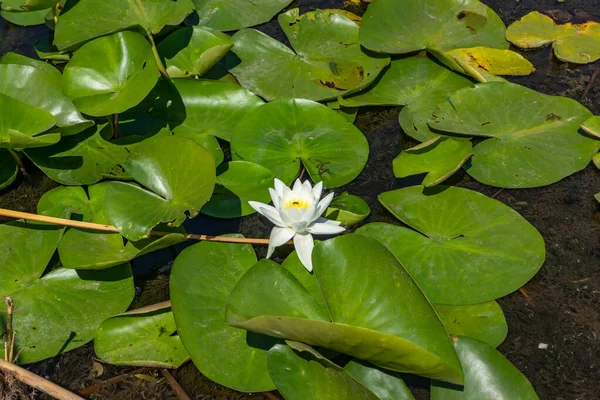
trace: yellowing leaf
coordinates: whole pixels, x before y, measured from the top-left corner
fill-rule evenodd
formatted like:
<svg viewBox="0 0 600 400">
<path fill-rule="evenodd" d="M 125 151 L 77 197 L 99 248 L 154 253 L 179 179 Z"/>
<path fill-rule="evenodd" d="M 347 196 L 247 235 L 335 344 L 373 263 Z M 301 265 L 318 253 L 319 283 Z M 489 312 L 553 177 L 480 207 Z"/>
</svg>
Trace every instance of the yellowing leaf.
<svg viewBox="0 0 600 400">
<path fill-rule="evenodd" d="M 510 50 L 482 47 L 453 49 L 445 53 L 464 69 L 469 66 L 475 68 L 480 71 L 495 75 L 528 75 L 534 71 L 533 65 L 526 59 L 519 54 Z"/>
<path fill-rule="evenodd" d="M 556 57 L 562 61 L 583 64 L 590 63 L 600 59 L 600 24 L 592 21 L 581 24 L 574 24 L 570 23 L 558 25 L 549 17 L 538 12 L 533 12 L 528 14 L 508 27 L 505 38 L 520 48 L 537 48 L 552 43 Z"/>
</svg>

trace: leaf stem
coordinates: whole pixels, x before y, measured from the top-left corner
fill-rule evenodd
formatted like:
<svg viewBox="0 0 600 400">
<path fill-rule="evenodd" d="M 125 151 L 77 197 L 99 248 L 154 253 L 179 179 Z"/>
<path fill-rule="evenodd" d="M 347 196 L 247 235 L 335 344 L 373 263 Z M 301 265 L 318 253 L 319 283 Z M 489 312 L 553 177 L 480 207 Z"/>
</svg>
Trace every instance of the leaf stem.
<svg viewBox="0 0 600 400">
<path fill-rule="evenodd" d="M 165 369 L 162 369 L 161 371 L 163 375 L 167 380 L 167 381 L 171 388 L 175 393 L 178 398 L 178 399 L 183 400 L 192 400 L 191 399 L 180 385 L 170 373 L 170 372 Z"/>
<path fill-rule="evenodd" d="M 147 37 L 150 42 L 155 59 L 159 70 L 161 74 L 165 79 L 170 80 L 170 76 L 168 74 L 160 56 L 153 37 L 151 33 L 147 31 Z"/>
<path fill-rule="evenodd" d="M 114 114 L 113 114 L 111 122 L 113 127 L 113 139 L 115 139 L 119 138 L 119 115 L 120 114 L 116 113 Z"/>
<path fill-rule="evenodd" d="M 120 233 L 115 226 L 99 224 L 94 223 L 71 220 L 35 214 L 22 212 L 0 208 L 0 216 L 15 219 L 21 219 L 52 224 L 61 226 L 65 226 L 83 229 L 114 233 Z M 204 241 L 253 244 L 268 245 L 270 239 L 256 238 L 240 238 L 221 236 L 216 236 L 196 234 L 185 234 L 186 238 L 191 240 Z M 152 231 L 149 236 L 158 237 L 165 237 L 173 232 Z M 293 243 L 291 241 L 287 243 Z"/>
<path fill-rule="evenodd" d="M 19 168 L 21 172 L 25 177 L 29 177 L 29 175 L 26 170 L 21 158 L 20 157 L 16 151 L 11 148 L 7 148 L 7 149 Z"/>
</svg>

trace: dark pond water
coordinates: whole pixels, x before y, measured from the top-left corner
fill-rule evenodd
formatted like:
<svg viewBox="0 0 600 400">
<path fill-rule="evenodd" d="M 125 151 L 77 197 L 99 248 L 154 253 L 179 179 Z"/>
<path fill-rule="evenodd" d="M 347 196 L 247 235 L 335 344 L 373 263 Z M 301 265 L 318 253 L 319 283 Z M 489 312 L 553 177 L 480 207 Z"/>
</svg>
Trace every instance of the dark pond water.
<svg viewBox="0 0 600 400">
<path fill-rule="evenodd" d="M 524 287 L 526 295 L 518 292 L 499 300 L 509 324 L 509 335 L 499 350 L 527 376 L 542 399 L 596 399 L 600 392 L 600 250 L 598 243 L 600 231 L 600 209 L 592 194 L 600 192 L 600 174 L 592 165 L 585 170 L 548 187 L 523 190 L 503 190 L 483 185 L 460 173 L 452 178 L 452 184 L 476 190 L 501 201 L 518 211 L 542 233 L 547 245 L 547 260 L 539 274 Z M 378 203 L 377 194 L 407 183 L 397 181 L 392 174 L 391 161 L 401 150 L 416 144 L 403 134 L 397 121 L 399 109 L 389 108 L 361 109 L 356 122 L 369 141 L 371 152 L 367 167 L 353 183 L 341 189 L 359 195 L 369 203 L 372 213 L 368 221 L 395 221 Z M 589 87 L 586 96 L 582 98 L 592 75 L 600 63 L 578 66 L 556 62 L 549 48 L 523 53 L 537 68 L 533 75 L 510 80 L 544 93 L 569 97 L 580 101 L 596 114 L 600 114 L 600 78 Z M 549 12 L 558 20 L 580 22 L 591 19 L 600 21 L 600 5 L 597 0 L 567 0 L 561 3 L 554 0 L 483 0 L 497 11 L 507 25 L 531 11 Z M 34 371 L 74 391 L 108 378 L 133 370 L 108 366 L 101 378 L 95 378 L 91 371 L 93 351 L 90 345 L 31 367 Z M 133 308 L 168 299 L 168 272 L 173 258 L 183 245 L 174 250 L 166 250 L 143 257 L 134 262 L 137 278 L 138 294 Z M 242 219 L 226 221 L 200 217 L 185 224 L 189 232 L 213 234 L 240 232 L 251 237 L 267 237 L 271 227 L 264 219 L 253 216 Z M 165 383 L 154 383 L 132 378 L 118 385 L 110 385 L 90 396 L 101 399 L 166 399 L 175 397 Z M 263 396 L 234 393 L 204 379 L 190 363 L 173 374 L 191 397 L 199 399 L 249 399 Z M 54 185 L 42 175 L 34 173 L 32 182 L 23 181 L 0 193 L 0 207 L 34 211 L 38 197 Z M 33 44 L 36 39 L 47 32 L 46 27 L 18 28 L 0 21 L 0 55 L 9 50 L 34 57 Z M 343 2 L 335 0 L 307 0 L 298 2 L 302 9 L 343 7 Z M 427 383 L 418 379 L 410 381 L 417 398 L 428 399 Z M 272 22 L 259 28 L 277 39 L 284 39 L 277 23 Z M 275 256 L 284 258 L 290 249 L 280 249 Z M 256 248 L 260 256 L 264 256 L 265 248 Z M 540 343 L 548 344 L 548 349 L 537 348 Z"/>
</svg>

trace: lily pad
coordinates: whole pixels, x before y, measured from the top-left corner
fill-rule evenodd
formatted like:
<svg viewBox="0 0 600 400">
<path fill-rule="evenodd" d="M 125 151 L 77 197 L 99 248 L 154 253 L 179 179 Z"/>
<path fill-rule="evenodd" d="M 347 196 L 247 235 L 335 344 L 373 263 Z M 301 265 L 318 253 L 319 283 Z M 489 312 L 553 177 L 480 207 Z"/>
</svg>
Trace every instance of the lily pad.
<svg viewBox="0 0 600 400">
<path fill-rule="evenodd" d="M 132 27 L 139 26 L 149 33 L 155 34 L 161 31 L 164 26 L 169 25 L 177 26 L 183 21 L 185 17 L 193 11 L 194 6 L 191 0 L 84 0 L 76 1 L 70 0 L 60 14 L 55 32 L 55 44 L 60 50 L 98 37 Z"/>
<path fill-rule="evenodd" d="M 236 218 L 252 214 L 256 211 L 248 205 L 248 200 L 257 201 L 265 203 L 269 203 L 271 199 L 268 190 L 273 184 L 274 175 L 271 171 L 260 165 L 244 161 L 234 161 L 229 163 L 221 165 L 217 169 L 216 185 L 211 198 L 204 206 L 201 211 L 204 214 L 220 218 Z"/>
<path fill-rule="evenodd" d="M 393 54 L 403 54 L 428 49 L 435 49 L 443 51 L 459 48 L 482 46 L 501 48 L 507 48 L 508 44 L 505 39 L 505 27 L 502 21 L 494 11 L 477 0 L 429 0 L 425 2 L 420 0 L 406 0 L 401 3 L 395 0 L 378 0 L 370 4 L 364 16 L 360 32 L 360 43 L 367 48 L 379 52 Z"/>
<path fill-rule="evenodd" d="M 63 89 L 65 94 L 71 98 L 78 109 L 87 114 L 94 116 L 104 116 L 123 112 L 140 103 L 152 89 L 156 83 L 160 75 L 151 47 L 144 37 L 137 33 L 129 31 L 125 31 L 99 38 L 87 43 L 77 50 L 65 68 L 63 78 Z M 92 15 L 96 15 L 101 11 L 95 10 Z M 81 20 L 77 23 L 83 24 Z"/>
<path fill-rule="evenodd" d="M 381 369 L 363 361 L 354 360 L 345 365 L 344 370 L 365 387 L 370 390 L 381 400 L 415 400 L 410 391 L 400 376 L 394 372 Z"/>
<path fill-rule="evenodd" d="M 22 9 L 27 11 L 44 10 L 50 9 L 58 4 L 64 4 L 64 0 L 61 1 L 57 0 L 18 0 L 22 3 L 21 6 Z"/>
<path fill-rule="evenodd" d="M 5 0 L 0 4 L 0 16 L 11 23 L 22 26 L 29 26 L 40 25 L 44 24 L 46 20 L 46 16 L 51 9 L 40 10 L 34 11 L 26 11 L 9 6 L 8 2 Z"/>
<path fill-rule="evenodd" d="M 465 387 L 451 385 L 433 381 L 431 387 L 431 400 L 486 400 L 509 399 L 538 400 L 538 397 L 530 383 L 524 375 L 500 353 L 490 345 L 469 337 L 455 337 L 453 342 L 465 371 Z"/>
<path fill-rule="evenodd" d="M 167 72 L 171 78 L 190 78 L 197 77 L 208 71 L 230 50 L 233 45 L 231 37 L 219 31 L 204 27 L 195 26 L 179 29 L 160 42 L 158 46 L 159 55 L 163 58 Z"/>
<path fill-rule="evenodd" d="M 239 391 L 258 392 L 275 389 L 267 370 L 267 351 L 275 342 L 269 338 L 229 326 L 224 321 L 225 306 L 231 291 L 238 281 L 257 261 L 252 245 L 206 242 L 201 242 L 185 249 L 176 259 L 170 279 L 170 288 L 173 312 L 180 337 L 197 368 L 207 377 L 217 383 Z"/>
<path fill-rule="evenodd" d="M 268 100 L 280 98 L 303 98 L 318 101 L 330 99 L 362 89 L 371 83 L 389 62 L 389 56 L 374 56 L 363 51 L 358 41 L 359 26 L 346 16 L 335 10 L 316 10 L 299 16 L 299 9 L 293 9 L 279 16 L 279 23 L 295 52 L 280 42 L 258 31 L 244 28 L 233 36 L 234 45 L 233 52 L 241 59 L 241 63 L 230 70 L 240 83 L 248 89 Z"/>
<path fill-rule="evenodd" d="M 367 218 L 370 213 L 370 209 L 366 202 L 357 196 L 348 194 L 347 192 L 343 192 L 340 196 L 334 198 L 325 212 L 324 217 L 328 219 L 338 221 L 347 226 L 351 226 L 356 224 Z"/>
<path fill-rule="evenodd" d="M 199 24 L 223 31 L 231 31 L 260 24 L 268 21 L 289 4 L 293 0 L 263 0 L 259 3 L 245 0 L 193 0 L 199 19 Z"/>
<path fill-rule="evenodd" d="M 4 94 L 0 93 L 0 148 L 22 149 L 27 148 L 47 146 L 55 143 L 60 140 L 60 134 L 56 133 L 42 134 L 55 125 L 56 120 L 51 114 L 44 110 Z"/>
<path fill-rule="evenodd" d="M 43 60 L 48 60 L 56 64 L 67 62 L 70 60 L 70 52 L 66 50 L 59 50 L 53 44 L 54 37 L 52 32 L 50 34 L 43 36 L 35 42 L 35 50 L 38 57 Z"/>
<path fill-rule="evenodd" d="M 85 119 L 75 107 L 71 99 L 64 95 L 61 82 L 62 76 L 56 68 L 47 68 L 46 64 L 37 60 L 33 60 L 15 54 L 9 57 L 5 56 L 0 60 L 0 93 L 1 93 L 47 111 L 55 117 L 58 131 L 64 135 L 76 134 L 93 125 L 93 121 Z"/>
<path fill-rule="evenodd" d="M 79 134 L 63 138 L 60 142 L 54 145 L 37 149 L 28 149 L 25 154 L 48 176 L 55 181 L 64 185 L 90 185 L 96 183 L 105 178 L 128 178 L 122 166 L 129 154 L 126 146 L 116 144 L 109 141 L 113 134 L 112 124 L 104 123 L 92 127 Z"/>
<path fill-rule="evenodd" d="M 438 107 L 429 125 L 437 130 L 458 134 L 488 138 L 474 147 L 472 160 L 464 168 L 476 180 L 489 185 L 507 188 L 525 188 L 543 186 L 556 182 L 586 167 L 600 147 L 600 141 L 589 138 L 580 133 L 580 125 L 592 115 L 584 106 L 569 98 L 545 95 L 516 84 L 491 82 L 458 91 Z"/>
<path fill-rule="evenodd" d="M 145 140 L 132 149 L 124 165 L 125 170 L 140 186 L 133 183 L 119 182 L 111 182 L 106 190 L 105 201 L 106 212 L 111 222 L 125 238 L 135 241 L 148 237 L 152 228 L 162 222 L 177 227 L 183 223 L 188 215 L 192 219 L 210 198 L 215 184 L 215 163 L 211 154 L 203 147 L 192 140 L 183 137 L 158 135 Z"/>
<path fill-rule="evenodd" d="M 228 82 L 178 79 L 171 82 L 160 82 L 140 107 L 148 115 L 167 121 L 174 134 L 197 139 L 210 135 L 229 141 L 232 135 L 234 128 L 240 120 L 264 103 L 259 97 L 238 85 Z"/>
<path fill-rule="evenodd" d="M 269 351 L 268 360 L 269 373 L 278 390 L 286 400 L 325 399 L 368 400 L 376 400 L 380 398 L 358 382 L 342 368 L 333 363 L 309 346 L 297 342 L 293 349 L 286 345 L 278 344 Z"/>
<path fill-rule="evenodd" d="M 0 190 L 5 188 L 11 185 L 14 181 L 18 175 L 19 169 L 13 157 L 9 153 L 6 149 L 0 149 Z"/>
<path fill-rule="evenodd" d="M 345 353 L 388 369 L 412 373 L 456 383 L 463 382 L 460 365 L 453 352 L 445 330 L 426 298 L 390 252 L 377 241 L 361 235 L 346 235 L 316 244 L 313 254 L 314 272 L 328 308 L 323 310 L 315 299 L 287 269 L 267 260 L 261 261 L 248 271 L 232 291 L 225 313 L 225 319 L 230 325 L 273 336 L 297 341 Z M 259 291 L 261 296 L 249 295 Z"/>
<path fill-rule="evenodd" d="M 353 125 L 334 111 L 323 105 L 307 100 L 295 99 L 273 101 L 258 108 L 241 120 L 235 128 L 231 141 L 231 150 L 242 159 L 262 165 L 270 170 L 285 183 L 290 184 L 299 173 L 300 167 L 304 166 L 314 182 L 322 181 L 326 187 L 333 188 L 349 183 L 361 172 L 367 161 L 369 149 L 364 135 Z"/>
<path fill-rule="evenodd" d="M 75 228 L 69 229 L 63 236 L 58 245 L 58 251 L 62 264 L 65 268 L 82 269 L 104 269 L 130 261 L 142 255 L 186 241 L 187 239 L 183 228 L 178 230 L 162 228 L 160 230 L 170 232 L 162 237 L 153 237 L 135 242 L 129 241 L 124 245 L 122 235 L 115 233 L 105 233 Z M 109 183 L 106 182 L 87 187 L 87 195 L 81 187 L 63 187 L 52 190 L 52 202 L 59 204 L 63 207 L 67 206 L 84 216 L 83 221 L 106 225 L 110 223 L 106 214 L 104 201 L 106 189 Z"/>
<path fill-rule="evenodd" d="M 476 192 L 461 188 L 438 185 L 432 188 L 416 186 L 383 193 L 379 197 L 380 202 L 398 219 L 415 230 L 384 223 L 373 223 L 359 228 L 358 232 L 378 239 L 390 249 L 433 303 L 458 305 L 483 303 L 503 296 L 520 288 L 536 274 L 542 265 L 545 257 L 545 247 L 543 239 L 537 230 L 515 211 L 498 201 Z"/>
<path fill-rule="evenodd" d="M 466 140 L 458 140 L 447 137 L 438 137 L 407 150 L 403 151 L 393 162 L 394 175 L 398 178 L 402 178 L 413 175 L 423 173 L 428 173 L 422 183 L 425 187 L 432 187 L 444 181 L 457 171 L 471 156 L 472 152 L 472 145 L 470 141 Z"/>
<path fill-rule="evenodd" d="M 484 303 L 469 305 L 433 305 L 437 313 L 450 335 L 463 336 L 468 336 L 482 341 L 494 347 L 498 347 L 505 339 L 508 331 L 508 327 L 502 309 L 497 302 L 492 301 Z"/>
<path fill-rule="evenodd" d="M 596 137 L 600 139 L 600 116 L 598 116 L 594 115 L 582 123 L 581 128 L 588 134 Z"/>
<path fill-rule="evenodd" d="M 169 304 L 160 303 L 156 305 L 128 312 L 109 318 L 101 323 L 96 332 L 94 343 L 94 349 L 97 356 L 104 362 L 117 365 L 140 366 L 162 368 L 177 368 L 189 357 L 183 345 L 179 336 L 175 334 L 177 328 Z"/>
<path fill-rule="evenodd" d="M 600 24 L 591 20 L 583 24 L 575 24 L 569 23 L 558 25 L 549 17 L 534 10 L 509 26 L 506 32 L 506 38 L 516 46 L 527 49 L 541 47 L 551 44 L 557 58 L 562 61 L 583 64 L 590 63 L 600 59 Z"/>
</svg>

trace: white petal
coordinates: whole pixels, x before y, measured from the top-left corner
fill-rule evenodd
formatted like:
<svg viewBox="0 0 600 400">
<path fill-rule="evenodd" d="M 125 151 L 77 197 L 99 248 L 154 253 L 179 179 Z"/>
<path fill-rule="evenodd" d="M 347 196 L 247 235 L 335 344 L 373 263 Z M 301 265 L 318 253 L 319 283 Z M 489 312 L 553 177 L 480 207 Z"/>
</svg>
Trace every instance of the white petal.
<svg viewBox="0 0 600 400">
<path fill-rule="evenodd" d="M 296 179 L 296 180 L 294 183 L 292 190 L 294 193 L 295 194 L 299 194 L 302 188 L 303 187 L 301 182 L 300 179 Z"/>
<path fill-rule="evenodd" d="M 283 201 L 281 197 L 277 199 L 279 204 L 278 209 L 278 213 L 283 223 L 287 226 L 291 226 L 292 225 L 294 221 L 292 220 L 288 214 L 287 210 L 284 209 L 282 205 Z"/>
<path fill-rule="evenodd" d="M 262 215 L 266 217 L 274 224 L 281 227 L 285 227 L 286 226 L 283 222 L 280 216 L 278 211 L 272 206 L 264 204 L 259 202 L 249 201 L 249 205 Z"/>
<path fill-rule="evenodd" d="M 279 200 L 280 196 L 277 191 L 271 188 L 269 188 L 269 192 L 275 209 L 279 209 Z"/>
<path fill-rule="evenodd" d="M 318 208 L 317 205 L 318 204 L 313 201 L 310 205 L 308 209 L 304 212 L 303 221 L 307 222 L 309 224 L 313 222 L 320 216 L 317 212 Z"/>
<path fill-rule="evenodd" d="M 271 256 L 275 248 L 284 244 L 294 237 L 295 231 L 289 228 L 274 227 L 271 232 L 269 243 L 269 247 L 267 257 L 268 258 Z"/>
<path fill-rule="evenodd" d="M 328 224 L 332 225 L 339 226 L 341 225 L 341 221 L 330 220 L 325 218 L 319 217 L 321 218 L 316 219 L 315 223 L 321 223 Z"/>
<path fill-rule="evenodd" d="M 331 224 L 323 223 L 314 223 L 307 228 L 307 232 L 318 235 L 330 235 L 340 233 L 346 230 L 345 228 Z"/>
<path fill-rule="evenodd" d="M 312 190 L 312 186 L 308 180 L 307 180 L 303 182 L 303 186 L 309 190 L 313 191 Z"/>
<path fill-rule="evenodd" d="M 313 194 L 315 201 L 319 201 L 320 198 L 322 193 L 323 185 L 323 181 L 319 182 L 313 187 Z"/>
<path fill-rule="evenodd" d="M 314 245 L 313 239 L 310 234 L 296 234 L 294 237 L 294 245 L 298 256 L 300 260 L 303 265 L 309 272 L 313 270 L 312 261 L 312 253 Z"/>
<path fill-rule="evenodd" d="M 280 180 L 276 178 L 274 180 L 274 188 L 280 197 L 283 197 L 284 189 L 285 188 L 287 188 L 287 186 Z"/>
<path fill-rule="evenodd" d="M 319 202 L 317 211 L 317 215 L 320 216 L 325 212 L 332 200 L 334 195 L 333 191 L 332 193 L 330 193 L 326 196 Z"/>
</svg>

